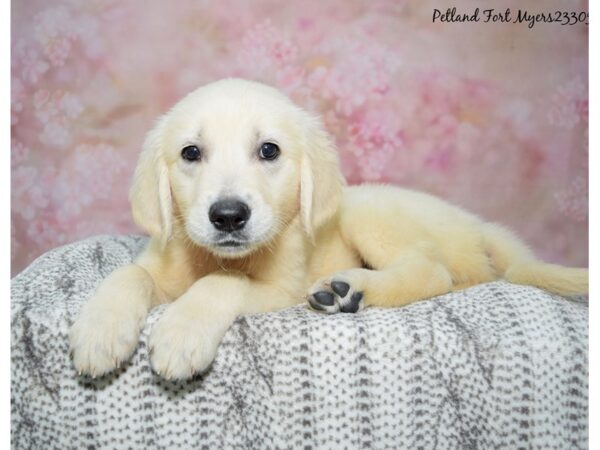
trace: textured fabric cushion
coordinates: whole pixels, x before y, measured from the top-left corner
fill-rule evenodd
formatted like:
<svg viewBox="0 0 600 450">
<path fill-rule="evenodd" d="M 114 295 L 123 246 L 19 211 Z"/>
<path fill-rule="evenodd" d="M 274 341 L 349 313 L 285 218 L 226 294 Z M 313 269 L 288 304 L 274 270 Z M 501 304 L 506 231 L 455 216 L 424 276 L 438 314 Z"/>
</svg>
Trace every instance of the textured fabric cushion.
<svg viewBox="0 0 600 450">
<path fill-rule="evenodd" d="M 40 258 L 12 281 L 12 444 L 19 449 L 112 448 L 389 448 L 536 448 L 543 449 L 586 448 L 588 392 L 587 306 L 532 288 L 494 282 L 397 309 L 369 308 L 357 314 L 320 315 L 302 305 L 279 312 L 240 317 L 226 334 L 210 373 L 187 382 L 168 383 L 151 372 L 146 345 L 149 331 L 165 307 L 153 309 L 131 362 L 113 375 L 94 380 L 77 377 L 68 354 L 68 329 L 83 302 L 89 298 L 97 284 L 117 266 L 131 262 L 147 241 L 143 238 L 101 236 L 53 250 Z"/>
</svg>

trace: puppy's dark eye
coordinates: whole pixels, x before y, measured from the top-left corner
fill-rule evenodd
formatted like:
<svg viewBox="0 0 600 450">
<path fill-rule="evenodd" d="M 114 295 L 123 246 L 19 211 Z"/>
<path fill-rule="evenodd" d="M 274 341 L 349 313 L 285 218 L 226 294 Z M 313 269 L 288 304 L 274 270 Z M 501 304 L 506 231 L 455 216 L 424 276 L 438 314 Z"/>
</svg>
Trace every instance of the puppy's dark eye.
<svg viewBox="0 0 600 450">
<path fill-rule="evenodd" d="M 267 142 L 262 144 L 259 150 L 259 157 L 264 160 L 274 160 L 280 155 L 280 150 L 278 146 L 273 143 Z"/>
<path fill-rule="evenodd" d="M 200 159 L 201 157 L 201 153 L 200 149 L 196 146 L 190 145 L 192 146 L 187 146 L 182 149 L 181 154 L 181 155 L 184 160 L 191 161 L 196 161 Z"/>
</svg>

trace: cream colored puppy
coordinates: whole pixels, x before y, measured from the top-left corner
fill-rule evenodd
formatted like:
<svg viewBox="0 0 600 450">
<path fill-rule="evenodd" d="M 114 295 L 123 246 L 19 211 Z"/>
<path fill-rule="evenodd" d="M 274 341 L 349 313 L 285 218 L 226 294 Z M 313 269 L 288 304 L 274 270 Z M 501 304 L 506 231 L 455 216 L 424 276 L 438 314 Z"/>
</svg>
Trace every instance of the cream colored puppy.
<svg viewBox="0 0 600 450">
<path fill-rule="evenodd" d="M 227 79 L 204 86 L 188 95 L 163 116 L 148 135 L 135 174 L 130 197 L 135 221 L 153 237 L 134 264 L 117 269 L 99 287 L 92 299 L 85 304 L 70 333 L 74 364 L 78 371 L 96 376 L 112 370 L 132 355 L 149 310 L 157 304 L 172 302 L 153 329 L 149 341 L 152 365 L 158 373 L 169 379 L 183 379 L 208 368 L 226 331 L 238 315 L 278 310 L 307 300 L 313 309 L 326 313 L 355 312 L 366 306 L 399 306 L 477 284 L 503 278 L 515 283 L 528 284 L 566 295 L 587 292 L 587 270 L 566 268 L 542 263 L 511 233 L 430 195 L 385 185 L 345 186 L 335 149 L 320 123 L 273 88 L 251 81 Z"/>
</svg>

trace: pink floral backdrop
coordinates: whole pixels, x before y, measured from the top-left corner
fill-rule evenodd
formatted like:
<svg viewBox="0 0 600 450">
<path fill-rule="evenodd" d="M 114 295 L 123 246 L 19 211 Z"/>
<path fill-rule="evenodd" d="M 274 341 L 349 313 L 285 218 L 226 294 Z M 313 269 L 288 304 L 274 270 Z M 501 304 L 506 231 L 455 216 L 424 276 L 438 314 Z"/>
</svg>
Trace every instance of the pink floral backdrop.
<svg viewBox="0 0 600 450">
<path fill-rule="evenodd" d="M 299 104 L 321 115 L 337 143 L 349 182 L 384 181 L 429 191 L 512 228 L 531 244 L 538 255 L 552 262 L 587 266 L 588 256 L 588 26 L 580 25 L 537 24 L 531 29 L 524 24 L 488 23 L 432 23 L 432 9 L 456 6 L 459 11 L 472 12 L 482 2 L 457 0 L 453 3 L 391 0 L 305 0 L 301 2 L 225 0 L 132 1 L 102 0 L 13 0 L 12 8 L 12 269 L 15 274 L 47 249 L 95 234 L 139 232 L 132 223 L 127 200 L 128 187 L 143 137 L 155 118 L 187 92 L 207 82 L 226 76 L 239 76 L 267 82 L 284 90 Z M 514 1 L 492 6 L 538 12 L 562 9 L 587 12 L 587 2 Z"/>
</svg>

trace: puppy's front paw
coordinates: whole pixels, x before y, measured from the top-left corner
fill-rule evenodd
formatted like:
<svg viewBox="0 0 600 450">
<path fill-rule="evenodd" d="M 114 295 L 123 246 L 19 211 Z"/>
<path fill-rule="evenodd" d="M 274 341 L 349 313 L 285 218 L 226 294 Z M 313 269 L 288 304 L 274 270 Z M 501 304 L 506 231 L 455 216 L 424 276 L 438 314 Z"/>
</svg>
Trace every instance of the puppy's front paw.
<svg viewBox="0 0 600 450">
<path fill-rule="evenodd" d="M 121 363 L 129 358 L 137 346 L 140 330 L 143 325 L 145 316 L 135 311 L 103 307 L 85 308 L 70 329 L 70 346 L 73 358 L 73 363 L 79 374 L 86 374 L 94 377 L 102 375 L 119 367 Z"/>
<path fill-rule="evenodd" d="M 219 343 L 231 323 L 211 314 L 203 314 L 199 311 L 188 311 L 174 303 L 166 310 L 164 314 L 154 326 L 149 339 L 149 345 L 153 369 L 162 377 L 173 380 L 189 378 L 195 374 L 206 371 L 214 359 Z"/>
<path fill-rule="evenodd" d="M 308 302 L 312 309 L 330 314 L 339 312 L 350 313 L 354 313 L 360 310 L 364 307 L 364 302 L 363 293 L 355 291 L 348 282 L 333 278 L 335 279 L 327 279 L 317 282 L 313 287 L 308 297 Z"/>
</svg>

